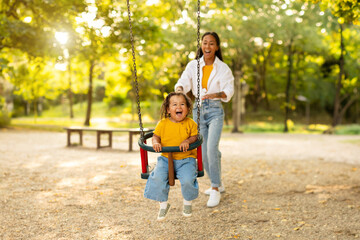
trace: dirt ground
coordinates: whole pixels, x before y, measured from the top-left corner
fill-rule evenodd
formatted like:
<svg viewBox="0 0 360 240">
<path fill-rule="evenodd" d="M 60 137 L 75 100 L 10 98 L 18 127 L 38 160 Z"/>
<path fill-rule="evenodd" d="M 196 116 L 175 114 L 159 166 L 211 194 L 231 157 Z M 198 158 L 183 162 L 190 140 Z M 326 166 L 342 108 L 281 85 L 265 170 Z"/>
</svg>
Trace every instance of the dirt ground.
<svg viewBox="0 0 360 240">
<path fill-rule="evenodd" d="M 280 134 L 223 134 L 220 148 L 222 152 L 223 180 L 226 190 L 218 207 L 214 208 L 206 208 L 207 196 L 202 193 L 193 203 L 193 216 L 189 218 L 182 217 L 182 199 L 178 181 L 170 192 L 169 202 L 173 205 L 168 217 L 164 222 L 156 222 L 158 203 L 143 198 L 143 191 L 146 181 L 140 178 L 140 159 L 137 144 L 133 152 L 127 152 L 128 135 L 114 135 L 114 149 L 95 150 L 95 135 L 85 134 L 84 146 L 66 148 L 66 133 L 38 131 L 1 129 L 0 134 L 0 240 L 16 239 L 37 240 L 62 239 L 249 239 L 322 239 L 360 239 L 360 136 L 308 135 Z M 209 181 L 206 176 L 199 179 L 201 193 L 209 187 Z M 149 156 L 153 160 L 157 158 L 157 154 Z"/>
</svg>

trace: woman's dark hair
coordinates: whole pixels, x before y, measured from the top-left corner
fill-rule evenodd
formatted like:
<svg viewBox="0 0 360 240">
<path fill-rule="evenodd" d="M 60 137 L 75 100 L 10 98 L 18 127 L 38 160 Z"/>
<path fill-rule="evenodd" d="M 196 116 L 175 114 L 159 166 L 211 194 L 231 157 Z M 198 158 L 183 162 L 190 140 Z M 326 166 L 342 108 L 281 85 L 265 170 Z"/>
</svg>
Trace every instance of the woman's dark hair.
<svg viewBox="0 0 360 240">
<path fill-rule="evenodd" d="M 192 107 L 192 103 L 189 97 L 183 93 L 179 92 L 172 92 L 167 95 L 167 96 L 164 100 L 161 107 L 160 116 L 161 119 L 169 116 L 167 112 L 168 107 L 169 109 L 170 103 L 170 98 L 174 96 L 183 96 L 186 102 L 186 104 L 189 110 L 187 115 L 189 115 L 191 113 Z"/>
<path fill-rule="evenodd" d="M 210 35 L 212 35 L 214 37 L 219 48 L 218 49 L 215 53 L 216 56 L 222 61 L 223 61 L 221 49 L 220 44 L 220 39 L 217 33 L 215 32 L 208 32 L 204 33 L 201 39 L 202 40 L 203 40 L 205 36 Z M 196 59 L 201 58 L 203 55 L 203 53 L 201 48 L 201 46 L 198 50 L 196 57 Z"/>
</svg>

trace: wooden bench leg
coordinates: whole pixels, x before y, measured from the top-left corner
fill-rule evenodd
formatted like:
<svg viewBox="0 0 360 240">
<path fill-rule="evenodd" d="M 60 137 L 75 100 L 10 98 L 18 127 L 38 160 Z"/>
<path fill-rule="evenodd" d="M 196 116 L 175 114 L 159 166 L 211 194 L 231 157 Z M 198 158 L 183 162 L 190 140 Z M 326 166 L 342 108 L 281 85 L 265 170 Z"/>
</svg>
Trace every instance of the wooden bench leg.
<svg viewBox="0 0 360 240">
<path fill-rule="evenodd" d="M 108 143 L 109 143 L 109 147 L 112 148 L 112 133 L 110 130 L 109 134 L 109 138 Z"/>
<path fill-rule="evenodd" d="M 77 130 L 67 129 L 67 146 L 69 147 L 73 145 L 71 142 L 71 134 L 74 133 L 78 133 L 79 135 L 79 145 L 82 146 L 83 144 L 83 131 L 81 130 Z"/>
<path fill-rule="evenodd" d="M 79 130 L 79 143 L 81 147 L 83 144 L 83 131 L 81 130 Z"/>
<path fill-rule="evenodd" d="M 71 146 L 71 132 L 68 128 L 67 130 L 67 145 L 68 147 Z"/>
<path fill-rule="evenodd" d="M 101 142 L 100 144 L 101 138 L 101 131 L 97 131 L 97 149 L 101 148 L 101 144 L 100 146 Z"/>
<path fill-rule="evenodd" d="M 132 151 L 132 143 L 133 135 L 134 133 L 130 131 L 129 132 L 129 151 Z"/>
<path fill-rule="evenodd" d="M 97 131 L 97 149 L 101 148 L 108 147 L 112 148 L 112 131 L 99 131 L 101 130 Z M 108 145 L 104 146 L 101 145 L 101 135 L 103 134 L 108 134 Z"/>
</svg>

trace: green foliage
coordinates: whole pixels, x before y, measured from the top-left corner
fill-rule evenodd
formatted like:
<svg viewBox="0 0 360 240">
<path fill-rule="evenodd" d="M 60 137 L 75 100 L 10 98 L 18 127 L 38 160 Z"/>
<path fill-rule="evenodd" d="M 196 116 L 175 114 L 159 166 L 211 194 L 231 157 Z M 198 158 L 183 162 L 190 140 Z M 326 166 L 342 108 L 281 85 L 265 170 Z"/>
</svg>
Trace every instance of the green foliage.
<svg viewBox="0 0 360 240">
<path fill-rule="evenodd" d="M 5 100 L 4 98 L 0 96 L 0 128 L 6 127 L 6 126 L 10 125 L 11 121 L 11 117 L 9 112 L 8 114 L 8 112 L 4 107 Z"/>
<path fill-rule="evenodd" d="M 350 124 L 352 125 L 341 126 L 337 126 L 335 129 L 335 134 L 340 135 L 360 135 L 360 125 L 358 124 Z"/>
<path fill-rule="evenodd" d="M 334 16 L 338 17 L 339 19 L 339 23 L 341 24 L 345 22 L 360 25 L 360 2 L 357 0 L 313 0 L 313 2 L 320 3 L 321 8 L 325 10 L 329 8 Z"/>
<path fill-rule="evenodd" d="M 21 99 L 17 99 L 15 109 L 19 109 L 24 100 L 34 103 L 40 99 L 54 100 L 61 99 L 68 101 L 67 96 L 70 87 L 76 101 L 84 100 L 83 96 L 87 93 L 89 85 L 90 63 L 94 63 L 93 73 L 93 95 L 95 100 L 104 102 L 93 106 L 94 113 L 93 117 L 108 116 L 107 110 L 112 109 L 120 115 L 125 112 L 131 116 L 123 119 L 133 119 L 136 114 L 136 99 L 132 83 L 134 73 L 130 41 L 126 1 L 104 1 L 60 0 L 58 1 L 18 1 L 14 6 L 12 1 L 5 1 L 0 6 L 0 76 L 15 86 L 12 94 L 20 95 Z M 207 31 L 217 31 L 222 41 L 221 45 L 225 62 L 235 71 L 240 71 L 242 78 L 251 87 L 246 99 L 246 111 L 252 121 L 282 122 L 283 114 L 280 107 L 284 105 L 284 94 L 288 64 L 288 46 L 293 40 L 293 54 L 294 64 L 289 106 L 293 109 L 291 119 L 304 115 L 306 106 L 310 106 L 310 123 L 322 113 L 327 116 L 322 119 L 327 119 L 333 108 L 335 93 L 334 83 L 337 79 L 339 71 L 338 63 L 328 64 L 340 57 L 338 25 L 338 21 L 357 23 L 359 2 L 354 0 L 338 1 L 321 0 L 321 6 L 305 1 L 264 0 L 254 1 L 214 1 L 201 3 L 201 34 Z M 186 1 L 164 0 L 154 1 L 132 0 L 131 6 L 139 91 L 142 110 L 146 112 L 149 119 L 157 119 L 157 103 L 162 101 L 164 94 L 173 90 L 174 85 L 188 62 L 194 58 L 197 47 L 196 25 L 197 21 L 195 1 Z M 360 35 L 358 27 L 348 26 L 344 31 L 344 39 L 346 47 L 342 96 L 352 97 L 359 91 L 360 59 L 358 48 Z M 55 32 L 67 32 L 70 39 L 65 43 L 60 43 L 54 38 Z M 275 112 L 273 119 L 250 113 L 253 110 Z M 76 116 L 84 116 L 84 109 L 76 105 Z M 65 104 L 59 107 L 66 117 L 69 107 Z M 356 116 L 355 108 L 351 108 L 352 113 L 347 116 Z M 307 101 L 298 101 L 299 97 L 305 97 Z M 99 111 L 98 106 L 102 107 L 105 111 Z M 113 109 L 122 109 L 121 113 Z"/>
<path fill-rule="evenodd" d="M 8 112 L 4 110 L 0 110 L 0 128 L 3 128 L 10 125 L 11 121 L 10 113 L 8 113 Z"/>
</svg>

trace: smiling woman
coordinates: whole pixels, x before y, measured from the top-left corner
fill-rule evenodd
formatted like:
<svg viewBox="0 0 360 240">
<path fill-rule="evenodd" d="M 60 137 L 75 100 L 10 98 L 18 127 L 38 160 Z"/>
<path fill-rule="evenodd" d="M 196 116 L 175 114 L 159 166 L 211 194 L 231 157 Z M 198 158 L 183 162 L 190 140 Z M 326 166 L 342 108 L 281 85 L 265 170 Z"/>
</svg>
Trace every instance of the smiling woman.
<svg viewBox="0 0 360 240">
<path fill-rule="evenodd" d="M 210 179 L 211 185 L 210 189 L 204 192 L 210 196 L 207 207 L 216 207 L 220 202 L 220 192 L 224 191 L 221 179 L 221 153 L 219 150 L 219 143 L 223 125 L 224 115 L 224 111 L 222 106 L 222 102 L 229 102 L 234 92 L 234 78 L 230 68 L 223 61 L 220 43 L 220 38 L 216 32 L 206 32 L 202 37 L 202 42 L 201 47 L 198 51 L 196 59 L 189 62 L 177 83 L 175 87 L 176 92 L 188 93 L 190 91 L 196 96 L 198 92 L 202 92 L 198 98 L 201 102 L 200 106 L 195 106 L 197 111 L 194 111 L 194 119 L 199 119 L 200 132 L 204 139 L 202 150 L 202 154 L 204 161 L 204 167 Z M 198 76 L 201 80 L 201 85 L 195 83 Z"/>
</svg>

